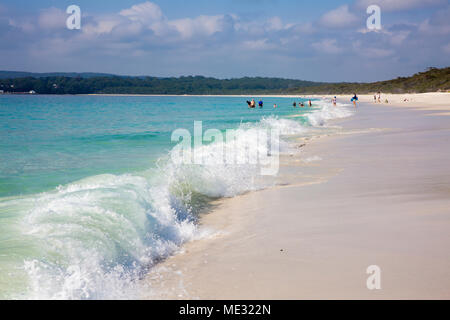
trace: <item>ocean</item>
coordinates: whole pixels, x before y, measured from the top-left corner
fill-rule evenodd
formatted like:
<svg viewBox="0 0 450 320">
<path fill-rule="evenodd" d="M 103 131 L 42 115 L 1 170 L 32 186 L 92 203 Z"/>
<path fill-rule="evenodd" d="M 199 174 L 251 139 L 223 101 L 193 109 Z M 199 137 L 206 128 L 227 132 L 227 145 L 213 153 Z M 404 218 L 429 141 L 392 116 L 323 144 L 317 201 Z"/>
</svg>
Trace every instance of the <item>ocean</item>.
<svg viewBox="0 0 450 320">
<path fill-rule="evenodd" d="M 201 148 L 202 156 L 212 158 L 225 147 L 236 160 L 242 158 L 249 145 L 255 144 L 256 149 L 266 151 L 271 142 L 255 138 L 254 129 L 278 130 L 279 154 L 296 152 L 292 146 L 296 138 L 325 130 L 329 120 L 350 116 L 352 112 L 346 105 L 333 106 L 327 101 L 313 100 L 313 107 L 309 109 L 306 98 L 264 97 L 264 108 L 249 109 L 246 102 L 250 97 L 142 96 L 70 96 L 0 95 L 0 299 L 139 299 L 143 290 L 151 290 L 140 279 L 158 262 L 176 252 L 185 242 L 206 236 L 198 226 L 199 212 L 207 212 L 210 201 L 268 187 L 275 183 L 273 177 L 260 175 L 260 164 L 243 161 L 234 164 L 207 162 L 203 164 L 174 162 L 172 156 L 178 142 L 171 136 L 176 129 L 185 129 L 195 137 L 194 122 L 202 121 L 203 133 L 210 128 L 223 133 L 232 128 L 238 134 L 232 147 L 224 141 L 205 142 Z M 305 102 L 306 108 L 292 108 L 293 100 Z"/>
</svg>

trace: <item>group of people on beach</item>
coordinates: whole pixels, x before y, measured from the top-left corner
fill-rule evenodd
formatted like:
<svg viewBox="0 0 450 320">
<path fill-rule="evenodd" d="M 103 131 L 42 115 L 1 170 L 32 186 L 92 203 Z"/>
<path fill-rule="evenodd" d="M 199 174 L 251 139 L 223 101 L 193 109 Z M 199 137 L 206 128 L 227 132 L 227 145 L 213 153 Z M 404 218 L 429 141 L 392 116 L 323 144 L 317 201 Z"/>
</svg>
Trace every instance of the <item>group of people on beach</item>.
<svg viewBox="0 0 450 320">
<path fill-rule="evenodd" d="M 356 93 L 354 93 L 353 96 L 350 101 L 351 101 L 356 109 L 357 105 L 358 104 L 356 104 L 359 99 Z M 337 98 L 335 95 L 331 100 L 331 101 L 333 105 L 333 106 L 337 106 Z"/>
<path fill-rule="evenodd" d="M 374 95 L 374 103 L 382 103 L 381 100 L 381 92 L 379 91 L 378 90 L 377 94 Z M 389 103 L 388 99 L 385 99 L 384 103 L 385 101 L 385 103 Z"/>
<path fill-rule="evenodd" d="M 378 93 L 374 95 L 374 103 L 381 103 L 381 92 L 379 91 Z"/>
<path fill-rule="evenodd" d="M 295 100 L 292 105 L 295 109 L 297 106 L 301 108 L 305 107 L 305 105 L 303 101 L 297 103 Z M 356 93 L 354 93 L 353 98 L 352 96 L 351 101 L 355 107 L 357 106 L 357 102 L 359 99 Z M 253 98 L 251 101 L 247 101 L 248 107 L 251 108 L 256 108 L 256 102 Z M 381 104 L 381 94 L 382 93 L 378 92 L 378 98 L 377 95 L 374 95 L 374 99 L 376 103 L 377 101 Z M 337 106 L 337 98 L 335 95 L 331 100 L 333 106 Z M 258 103 L 259 108 L 263 108 L 264 103 L 261 98 Z M 312 108 L 312 101 L 308 99 L 308 106 Z M 273 104 L 273 108 L 277 108 L 277 104 Z M 387 99 L 386 102 L 387 104 Z"/>
<path fill-rule="evenodd" d="M 252 101 L 247 101 L 249 108 L 256 108 L 256 103 L 254 99 L 250 100 Z M 263 108 L 264 103 L 261 98 L 258 103 L 259 108 Z M 304 102 L 298 102 L 298 106 L 302 108 L 306 106 L 305 105 Z M 295 108 L 297 107 L 297 103 L 295 100 L 293 103 L 293 107 Z M 309 107 L 312 107 L 312 102 L 310 99 L 308 102 Z M 278 107 L 276 103 L 275 105 L 274 103 L 273 108 L 277 108 Z"/>
</svg>

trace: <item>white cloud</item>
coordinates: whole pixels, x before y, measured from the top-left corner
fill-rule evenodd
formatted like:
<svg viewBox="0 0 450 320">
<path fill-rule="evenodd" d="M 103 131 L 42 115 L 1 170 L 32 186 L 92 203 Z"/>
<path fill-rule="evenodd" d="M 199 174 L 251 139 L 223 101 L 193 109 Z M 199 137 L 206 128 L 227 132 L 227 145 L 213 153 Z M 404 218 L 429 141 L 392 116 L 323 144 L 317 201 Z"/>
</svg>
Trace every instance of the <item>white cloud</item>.
<svg viewBox="0 0 450 320">
<path fill-rule="evenodd" d="M 283 29 L 284 27 L 282 20 L 278 17 L 276 16 L 267 20 L 266 25 L 266 30 L 269 31 L 278 31 Z"/>
<path fill-rule="evenodd" d="M 264 50 L 271 49 L 275 47 L 274 45 L 269 43 L 268 39 L 259 39 L 257 40 L 252 40 L 244 41 L 242 46 L 243 46 L 244 49 L 253 50 Z"/>
<path fill-rule="evenodd" d="M 428 34 L 443 35 L 450 34 L 450 24 L 446 25 L 435 25 L 431 24 L 429 19 L 424 20 L 419 26 L 419 30 L 421 33 Z"/>
<path fill-rule="evenodd" d="M 419 26 L 419 32 L 428 35 L 450 35 L 450 4 L 446 9 L 440 10 L 431 17 L 422 22 Z"/>
<path fill-rule="evenodd" d="M 412 9 L 429 6 L 433 6 L 438 5 L 445 4 L 447 0 L 375 0 L 357 0 L 356 4 L 360 8 L 364 9 L 371 5 L 375 4 L 380 6 L 381 10 L 388 11 L 399 11 Z"/>
<path fill-rule="evenodd" d="M 168 34 L 170 28 L 168 24 L 168 19 L 164 15 L 161 9 L 157 4 L 148 1 L 143 3 L 135 5 L 128 9 L 125 9 L 120 12 L 120 16 L 124 17 L 128 19 L 128 23 L 125 24 L 125 29 L 127 24 L 129 26 L 130 21 L 142 26 L 153 31 L 155 35 L 160 36 L 164 36 Z M 130 30 L 131 32 L 136 31 L 137 25 L 134 28 Z M 122 32 L 126 32 L 126 28 L 125 30 Z"/>
<path fill-rule="evenodd" d="M 135 5 L 128 9 L 122 10 L 119 14 L 128 18 L 132 21 L 137 21 L 143 23 L 144 25 L 149 24 L 160 21 L 164 18 L 162 11 L 158 5 L 154 3 L 148 1 L 143 3 Z"/>
<path fill-rule="evenodd" d="M 38 18 L 38 25 L 43 29 L 56 29 L 65 28 L 66 24 L 67 14 L 63 11 L 57 8 L 52 7 L 47 9 L 43 10 L 42 11 Z"/>
<path fill-rule="evenodd" d="M 318 51 L 324 53 L 333 54 L 337 54 L 343 52 L 343 49 L 338 46 L 337 44 L 337 40 L 335 39 L 325 39 L 321 41 L 313 43 L 312 47 Z"/>
<path fill-rule="evenodd" d="M 404 30 L 406 31 L 399 31 L 390 33 L 391 38 L 390 39 L 390 43 L 394 46 L 399 46 L 403 44 L 403 43 L 408 37 L 411 33 L 412 32 L 408 31 Z"/>
<path fill-rule="evenodd" d="M 224 31 L 227 23 L 227 16 L 223 15 L 217 15 L 211 16 L 203 15 L 193 18 L 185 18 L 173 20 L 169 20 L 163 13 L 161 9 L 158 5 L 151 2 L 144 2 L 123 10 L 116 14 L 107 15 L 93 18 L 93 21 L 85 24 L 83 28 L 84 33 L 93 35 L 108 34 L 119 36 L 136 35 L 147 30 L 151 30 L 153 35 L 166 42 L 192 39 L 198 37 L 211 36 L 218 32 Z"/>
<path fill-rule="evenodd" d="M 206 36 L 210 36 L 218 32 L 223 31 L 224 27 L 224 15 L 210 16 L 203 16 L 203 15 L 193 19 L 189 18 L 179 19 L 168 22 L 168 25 L 176 29 L 183 39 L 188 39 L 198 35 Z"/>
<path fill-rule="evenodd" d="M 17 21 L 13 19 L 9 18 L 11 19 L 8 19 L 8 24 L 9 26 L 20 30 L 25 33 L 32 33 L 36 30 L 36 26 L 32 23 L 27 21 Z"/>
<path fill-rule="evenodd" d="M 310 22 L 306 22 L 304 23 L 298 24 L 294 24 L 287 26 L 287 28 L 291 28 L 295 33 L 306 34 L 311 34 L 315 32 L 316 31 L 312 23 Z"/>
<path fill-rule="evenodd" d="M 167 43 L 174 42 L 181 40 L 185 41 L 202 39 L 220 33 L 233 32 L 247 40 L 260 39 L 266 38 L 268 34 L 291 28 L 297 27 L 299 25 L 284 25 L 282 20 L 279 17 L 275 16 L 263 21 L 252 21 L 242 20 L 237 16 L 233 14 L 227 15 L 201 15 L 193 18 L 189 17 L 171 20 L 166 17 L 160 7 L 156 4 L 148 1 L 140 4 L 134 5 L 130 8 L 122 10 L 117 14 L 113 14 L 94 17 L 89 21 L 85 23 L 82 29 L 85 36 L 92 36 L 107 35 L 123 37 L 127 35 L 132 36 L 140 33 L 144 34 L 146 30 L 151 30 L 153 35 L 157 37 L 159 41 Z M 311 24 L 306 24 L 301 30 L 307 32 L 311 29 Z M 256 45 L 249 42 L 245 45 L 249 48 Z M 260 47 L 267 47 L 267 44 L 258 43 Z"/>
<path fill-rule="evenodd" d="M 343 28 L 351 26 L 355 24 L 359 20 L 354 14 L 349 11 L 349 5 L 344 5 L 339 7 L 324 14 L 319 20 L 319 24 L 326 27 L 335 28 Z"/>
<path fill-rule="evenodd" d="M 109 34 L 113 32 L 113 30 L 121 24 L 123 20 L 116 16 L 112 15 L 108 16 L 103 16 L 97 19 L 95 19 L 95 22 L 91 23 L 87 23 L 83 25 L 82 30 L 83 33 L 88 35 L 95 34 L 93 35 Z"/>
<path fill-rule="evenodd" d="M 386 29 L 376 30 L 369 30 L 366 28 L 362 29 L 357 30 L 357 32 L 362 34 L 375 33 L 383 36 L 389 41 L 390 45 L 395 46 L 401 46 L 411 33 L 411 31 L 409 30 L 403 30 L 391 31 Z M 416 27 L 415 25 L 414 28 Z"/>
</svg>

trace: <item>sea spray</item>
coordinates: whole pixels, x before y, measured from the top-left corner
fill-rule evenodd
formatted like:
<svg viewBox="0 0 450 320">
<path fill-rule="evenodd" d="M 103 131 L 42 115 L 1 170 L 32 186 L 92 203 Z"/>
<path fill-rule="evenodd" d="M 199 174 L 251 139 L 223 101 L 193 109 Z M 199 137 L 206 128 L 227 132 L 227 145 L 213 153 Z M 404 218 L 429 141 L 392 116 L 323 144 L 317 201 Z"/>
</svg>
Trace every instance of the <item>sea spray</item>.
<svg viewBox="0 0 450 320">
<path fill-rule="evenodd" d="M 338 103 L 337 106 L 333 106 L 332 104 L 322 100 L 316 102 L 320 107 L 320 109 L 306 115 L 306 118 L 311 125 L 317 127 L 323 126 L 327 124 L 327 121 L 334 119 L 338 119 L 348 117 L 354 113 L 347 108 L 348 104 L 344 104 Z"/>
</svg>

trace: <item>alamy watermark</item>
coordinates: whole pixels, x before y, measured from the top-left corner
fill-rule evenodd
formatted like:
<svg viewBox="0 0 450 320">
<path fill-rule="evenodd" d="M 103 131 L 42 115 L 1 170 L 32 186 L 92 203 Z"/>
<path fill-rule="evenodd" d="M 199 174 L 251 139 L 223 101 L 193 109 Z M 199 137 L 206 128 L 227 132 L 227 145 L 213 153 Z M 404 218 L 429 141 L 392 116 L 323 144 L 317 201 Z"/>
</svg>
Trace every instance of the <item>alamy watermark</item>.
<svg viewBox="0 0 450 320">
<path fill-rule="evenodd" d="M 259 167 L 261 175 L 277 175 L 279 168 L 279 150 L 280 132 L 276 129 L 271 129 L 253 128 L 244 130 L 236 129 L 227 129 L 224 134 L 221 130 L 215 129 L 208 129 L 203 134 L 203 125 L 202 121 L 194 121 L 194 132 L 193 137 L 188 129 L 179 128 L 172 132 L 171 139 L 172 142 L 179 142 L 171 151 L 172 161 L 176 164 L 218 166 L 229 165 L 229 166 L 246 165 L 253 165 Z M 210 143 L 207 146 L 204 142 Z"/>
<path fill-rule="evenodd" d="M 366 269 L 366 273 L 371 275 L 367 278 L 366 283 L 367 289 L 372 290 L 380 290 L 381 288 L 381 269 L 379 266 L 375 265 L 371 265 Z"/>
<path fill-rule="evenodd" d="M 366 25 L 368 30 L 380 30 L 382 29 L 381 22 L 381 8 L 377 5 L 371 5 L 367 8 L 366 13 L 370 15 L 366 21 Z"/>
<path fill-rule="evenodd" d="M 71 5 L 66 9 L 66 13 L 70 15 L 67 19 L 66 22 L 66 27 L 70 30 L 80 30 L 81 28 L 81 10 L 79 6 L 75 5 Z"/>
</svg>

